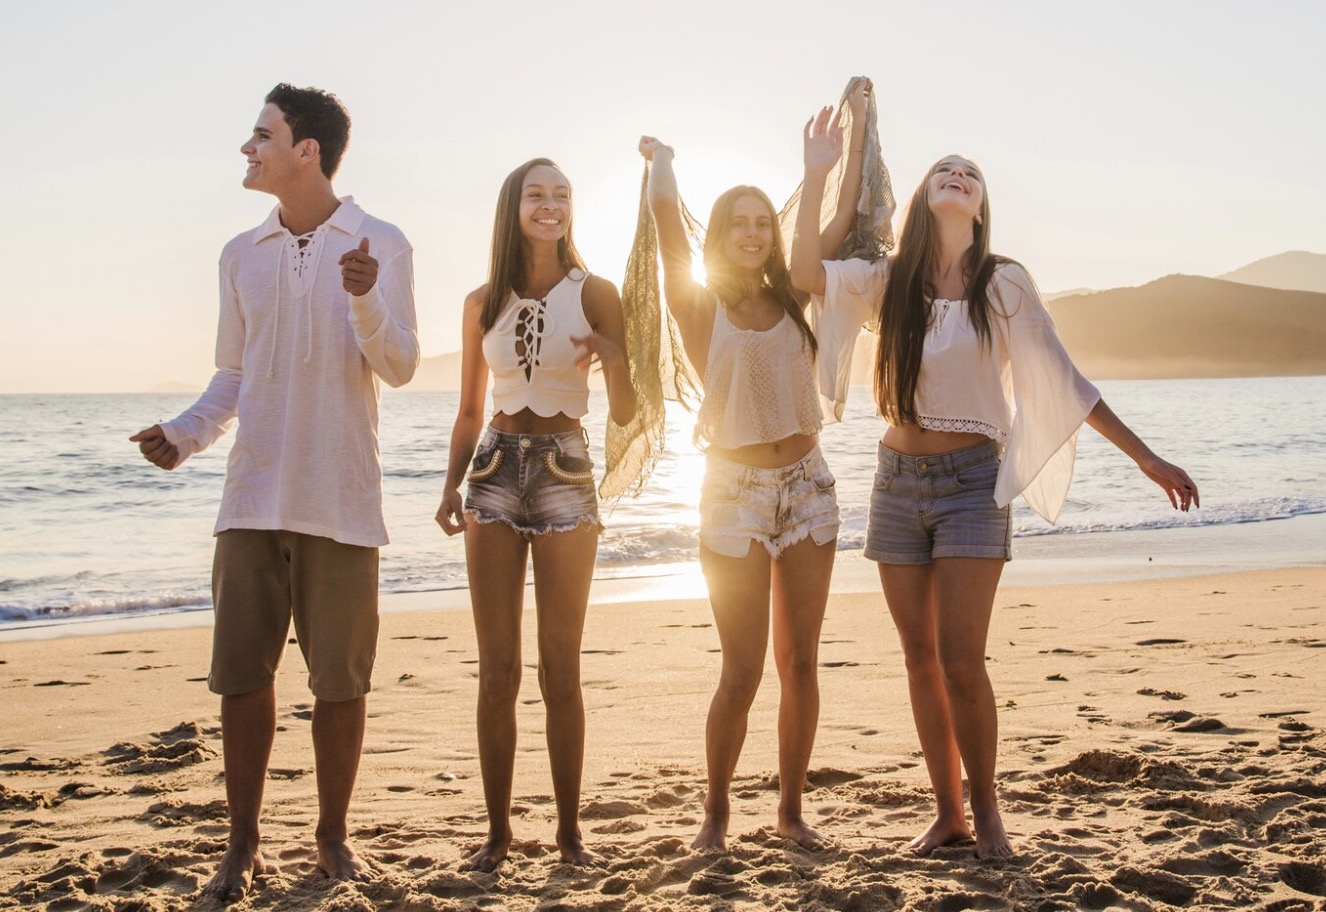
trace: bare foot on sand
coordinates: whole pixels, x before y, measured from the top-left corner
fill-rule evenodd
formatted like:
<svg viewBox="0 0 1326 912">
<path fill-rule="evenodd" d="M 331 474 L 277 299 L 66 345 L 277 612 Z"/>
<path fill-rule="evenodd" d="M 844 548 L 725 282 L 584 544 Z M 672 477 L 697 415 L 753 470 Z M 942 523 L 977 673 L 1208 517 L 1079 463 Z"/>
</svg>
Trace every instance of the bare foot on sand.
<svg viewBox="0 0 1326 912">
<path fill-rule="evenodd" d="M 556 838 L 562 861 L 577 866 L 590 866 L 598 863 L 598 859 L 583 846 L 581 835 L 578 828 L 571 832 L 564 834 L 559 831 Z"/>
<path fill-rule="evenodd" d="M 1015 854 L 999 814 L 997 808 L 986 812 L 973 812 L 976 845 L 975 854 L 978 859 L 987 860 L 1010 858 Z"/>
<path fill-rule="evenodd" d="M 720 817 L 710 813 L 705 819 L 699 832 L 692 843 L 692 848 L 703 851 L 726 851 L 726 833 L 728 821 L 726 816 Z"/>
<path fill-rule="evenodd" d="M 243 898 L 250 888 L 254 877 L 265 872 L 265 862 L 257 847 L 250 847 L 232 842 L 225 852 L 216 872 L 202 889 L 201 895 L 205 897 L 214 897 L 227 904 L 235 902 Z"/>
<path fill-rule="evenodd" d="M 509 828 L 501 833 L 490 833 L 489 837 L 480 849 L 469 859 L 464 868 L 468 870 L 490 873 L 497 868 L 499 864 L 507 858 L 512 838 L 512 834 Z"/>
<path fill-rule="evenodd" d="M 336 880 L 359 881 L 368 879 L 371 875 L 371 869 L 357 854 L 347 841 L 341 840 L 318 841 L 317 858 L 318 867 L 326 873 L 328 877 Z"/>
<path fill-rule="evenodd" d="M 927 856 L 937 848 L 971 840 L 972 834 L 964 819 L 954 821 L 939 816 L 928 829 L 908 845 L 908 850 L 918 856 Z"/>
<path fill-rule="evenodd" d="M 802 818 L 798 817 L 793 819 L 784 820 L 780 819 L 777 826 L 777 833 L 784 838 L 794 841 L 802 848 L 814 852 L 822 851 L 829 842 L 816 831 L 808 826 Z"/>
</svg>

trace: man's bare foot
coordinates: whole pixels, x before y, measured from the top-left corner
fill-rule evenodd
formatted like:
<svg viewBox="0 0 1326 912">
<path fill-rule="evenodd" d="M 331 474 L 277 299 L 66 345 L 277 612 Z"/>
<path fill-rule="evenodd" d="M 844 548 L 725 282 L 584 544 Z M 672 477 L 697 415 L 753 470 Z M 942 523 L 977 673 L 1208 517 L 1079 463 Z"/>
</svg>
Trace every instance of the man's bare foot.
<svg viewBox="0 0 1326 912">
<path fill-rule="evenodd" d="M 565 834 L 559 831 L 556 840 L 563 862 L 579 866 L 590 866 L 598 863 L 598 859 L 584 847 L 581 835 L 578 828 L 572 832 Z"/>
<path fill-rule="evenodd" d="M 692 843 L 692 848 L 704 851 L 726 851 L 726 842 L 727 818 L 709 814 L 705 819 L 699 832 Z"/>
<path fill-rule="evenodd" d="M 997 809 L 986 812 L 973 812 L 976 846 L 975 853 L 977 858 L 985 860 L 1009 858 L 1015 854 Z"/>
<path fill-rule="evenodd" d="M 780 819 L 777 826 L 777 833 L 784 838 L 794 841 L 802 848 L 814 852 L 822 851 L 829 842 L 816 831 L 808 826 L 802 818 L 798 817 L 794 819 L 784 820 Z"/>
<path fill-rule="evenodd" d="M 336 880 L 359 881 L 367 879 L 371 876 L 371 869 L 357 854 L 351 845 L 343 840 L 318 840 L 317 859 L 318 867 L 326 873 L 328 877 Z"/>
<path fill-rule="evenodd" d="M 918 856 L 927 856 L 937 848 L 972 839 L 972 832 L 967 826 L 965 820 L 953 821 L 941 817 L 936 819 L 928 829 L 908 845 L 908 851 Z"/>
<path fill-rule="evenodd" d="M 233 903 L 243 898 L 251 887 L 253 878 L 265 872 L 265 863 L 260 851 L 256 847 L 250 848 L 232 842 L 224 854 L 213 877 L 205 884 L 201 891 L 201 896 L 217 898 L 225 903 Z"/>
<path fill-rule="evenodd" d="M 489 837 L 477 853 L 471 856 L 465 865 L 463 869 L 488 873 L 492 872 L 507 858 L 512 838 L 512 832 L 508 829 L 502 833 L 496 834 L 490 833 Z"/>
</svg>

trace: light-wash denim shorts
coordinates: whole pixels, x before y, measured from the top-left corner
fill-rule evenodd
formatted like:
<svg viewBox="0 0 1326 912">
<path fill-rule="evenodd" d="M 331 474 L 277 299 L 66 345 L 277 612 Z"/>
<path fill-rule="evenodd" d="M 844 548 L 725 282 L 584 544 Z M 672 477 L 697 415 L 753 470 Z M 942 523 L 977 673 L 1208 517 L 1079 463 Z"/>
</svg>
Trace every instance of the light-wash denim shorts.
<svg viewBox="0 0 1326 912">
<path fill-rule="evenodd" d="M 1000 467 L 1000 448 L 993 440 L 947 453 L 927 456 L 907 456 L 880 444 L 878 448 L 878 465 L 871 497 L 864 556 L 882 564 L 923 564 L 937 558 L 960 557 L 1011 560 L 1011 507 L 997 507 L 993 494 Z"/>
<path fill-rule="evenodd" d="M 809 536 L 820 546 L 836 540 L 840 522 L 834 479 L 817 445 L 797 463 L 778 468 L 756 468 L 709 454 L 700 499 L 700 540 L 705 547 L 720 555 L 737 558 L 748 556 L 751 541 L 759 542 L 775 560 L 785 548 Z"/>
<path fill-rule="evenodd" d="M 527 538 L 551 532 L 569 531 L 589 522 L 602 530 L 587 434 L 583 429 L 546 435 L 508 434 L 490 427 L 484 433 L 471 463 L 464 509 L 480 523 L 503 522 Z"/>
</svg>

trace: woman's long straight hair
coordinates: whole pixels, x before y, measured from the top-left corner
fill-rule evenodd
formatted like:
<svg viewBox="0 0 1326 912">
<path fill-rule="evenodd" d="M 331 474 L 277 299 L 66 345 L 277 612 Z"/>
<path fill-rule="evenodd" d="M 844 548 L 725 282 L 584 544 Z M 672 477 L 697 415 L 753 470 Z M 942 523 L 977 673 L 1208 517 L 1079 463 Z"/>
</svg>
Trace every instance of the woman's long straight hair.
<svg viewBox="0 0 1326 912">
<path fill-rule="evenodd" d="M 880 412 L 891 425 L 917 423 L 915 399 L 925 339 L 936 291 L 934 279 L 938 268 L 939 244 L 938 228 L 928 200 L 929 183 L 938 162 L 929 171 L 913 195 L 889 270 L 881 306 L 880 329 L 873 389 Z M 992 334 L 990 286 L 996 267 L 1008 260 L 990 252 L 990 214 L 988 193 L 983 193 L 979 220 L 973 224 L 973 242 L 964 255 L 962 267 L 969 319 L 983 345 L 990 346 Z"/>
<path fill-rule="evenodd" d="M 777 212 L 766 194 L 756 187 L 741 185 L 724 192 L 714 203 L 705 233 L 703 253 L 707 287 L 727 306 L 733 306 L 760 290 L 749 286 L 749 281 L 735 270 L 723 251 L 723 243 L 730 228 L 736 203 L 743 196 L 753 196 L 767 208 L 772 224 L 773 246 L 762 270 L 761 285 L 793 319 L 813 353 L 817 352 L 817 342 L 804 314 L 804 300 L 793 288 L 788 270 Z"/>
<path fill-rule="evenodd" d="M 528 161 L 511 172 L 505 180 L 499 193 L 493 229 L 488 276 L 487 295 L 481 315 L 481 326 L 484 334 L 492 328 L 513 289 L 523 286 L 526 279 L 525 241 L 520 228 L 520 206 L 524 179 L 530 170 L 538 166 L 545 166 L 562 171 L 554 162 L 546 158 L 536 158 Z M 577 268 L 587 272 L 585 265 L 573 242 L 569 218 L 565 233 L 557 245 L 559 261 L 565 269 Z"/>
</svg>

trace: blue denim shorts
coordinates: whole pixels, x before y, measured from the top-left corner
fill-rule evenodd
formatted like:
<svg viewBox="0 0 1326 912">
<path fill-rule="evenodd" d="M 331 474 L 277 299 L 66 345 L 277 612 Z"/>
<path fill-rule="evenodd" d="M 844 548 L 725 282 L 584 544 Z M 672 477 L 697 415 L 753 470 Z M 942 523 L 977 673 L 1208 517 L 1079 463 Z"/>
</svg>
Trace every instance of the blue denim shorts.
<svg viewBox="0 0 1326 912">
<path fill-rule="evenodd" d="M 737 558 L 747 557 L 752 541 L 759 542 L 775 560 L 785 548 L 811 536 L 818 546 L 834 541 L 840 525 L 834 478 L 817 446 L 795 464 L 773 469 L 752 467 L 710 454 L 707 458 L 706 471 L 700 498 L 700 538 L 705 547 L 720 555 Z"/>
<path fill-rule="evenodd" d="M 490 426 L 484 433 L 471 463 L 464 509 L 480 523 L 503 522 L 527 538 L 551 532 L 568 531 L 588 522 L 602 529 L 587 435 L 583 429 L 546 435 L 510 434 L 498 431 Z"/>
<path fill-rule="evenodd" d="M 883 564 L 923 564 L 937 558 L 960 557 L 1011 560 L 1011 507 L 997 507 L 993 494 L 1000 467 L 1000 449 L 993 440 L 951 452 L 928 456 L 908 456 L 878 445 L 878 466 L 873 485 L 866 536 L 865 557 Z"/>
</svg>

